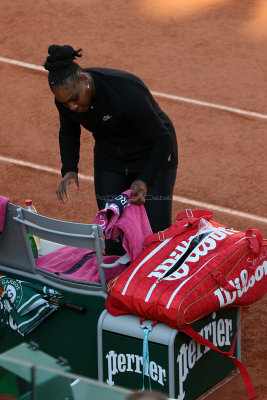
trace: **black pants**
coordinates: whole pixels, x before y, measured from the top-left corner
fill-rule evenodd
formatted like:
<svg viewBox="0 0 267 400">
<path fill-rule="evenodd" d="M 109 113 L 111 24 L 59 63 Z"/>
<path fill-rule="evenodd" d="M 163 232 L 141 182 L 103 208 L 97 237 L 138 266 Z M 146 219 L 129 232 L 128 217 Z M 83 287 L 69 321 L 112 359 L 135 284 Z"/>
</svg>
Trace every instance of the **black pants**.
<svg viewBox="0 0 267 400">
<path fill-rule="evenodd" d="M 153 186 L 148 190 L 145 203 L 145 207 L 151 226 L 153 232 L 157 232 L 163 230 L 172 224 L 172 200 L 173 190 L 175 182 L 177 169 L 173 168 L 174 169 L 166 169 L 162 171 L 156 180 Z M 125 191 L 129 189 L 133 181 L 138 178 L 133 174 L 126 175 L 115 172 L 95 169 L 94 177 L 96 198 L 99 210 L 103 208 L 104 201 L 115 197 Z M 126 252 L 115 242 L 107 239 L 106 244 L 106 254 L 123 254 Z"/>
</svg>

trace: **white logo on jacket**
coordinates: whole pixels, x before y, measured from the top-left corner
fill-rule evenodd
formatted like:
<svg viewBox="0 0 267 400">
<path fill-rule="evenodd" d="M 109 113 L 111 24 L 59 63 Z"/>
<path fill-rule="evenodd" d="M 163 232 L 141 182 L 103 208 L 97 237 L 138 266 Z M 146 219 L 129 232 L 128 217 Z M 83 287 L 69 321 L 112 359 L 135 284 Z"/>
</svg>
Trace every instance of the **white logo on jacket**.
<svg viewBox="0 0 267 400">
<path fill-rule="evenodd" d="M 106 121 L 110 119 L 111 118 L 113 117 L 110 115 L 106 115 L 104 116 L 103 117 L 103 121 Z"/>
</svg>

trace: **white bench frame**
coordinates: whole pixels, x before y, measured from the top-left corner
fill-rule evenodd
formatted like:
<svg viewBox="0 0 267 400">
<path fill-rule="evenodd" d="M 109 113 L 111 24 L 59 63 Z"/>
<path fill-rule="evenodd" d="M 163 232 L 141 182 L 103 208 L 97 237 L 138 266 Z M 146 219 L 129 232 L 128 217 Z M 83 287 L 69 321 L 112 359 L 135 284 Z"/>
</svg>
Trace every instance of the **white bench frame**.
<svg viewBox="0 0 267 400">
<path fill-rule="evenodd" d="M 35 279 L 44 284 L 51 285 L 61 290 L 67 290 L 75 293 L 86 294 L 93 294 L 100 295 L 99 291 L 103 292 L 104 297 L 106 297 L 107 287 L 104 270 L 104 268 L 111 268 L 129 262 L 127 254 L 123 256 L 114 263 L 110 264 L 104 263 L 102 253 L 105 248 L 105 242 L 102 237 L 103 231 L 100 225 L 76 223 L 58 220 L 46 217 L 39 214 L 35 214 L 25 209 L 7 202 L 4 228 L 0 240 L 0 271 L 8 273 L 17 274 L 25 278 Z M 63 277 L 35 267 L 35 262 L 27 233 L 40 237 L 42 246 L 39 255 L 44 255 L 65 245 L 93 250 L 96 254 L 100 275 L 101 283 L 81 281 Z"/>
</svg>

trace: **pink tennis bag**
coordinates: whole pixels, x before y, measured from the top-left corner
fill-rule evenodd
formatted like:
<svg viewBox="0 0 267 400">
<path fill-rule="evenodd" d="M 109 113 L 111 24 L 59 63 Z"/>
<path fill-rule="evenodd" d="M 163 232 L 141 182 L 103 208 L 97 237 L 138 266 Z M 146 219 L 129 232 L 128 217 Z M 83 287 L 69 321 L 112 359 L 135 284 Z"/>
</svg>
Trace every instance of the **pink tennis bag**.
<svg viewBox="0 0 267 400">
<path fill-rule="evenodd" d="M 113 315 L 128 313 L 165 323 L 172 328 L 182 330 L 199 342 L 205 340 L 192 329 L 189 325 L 213 312 L 228 307 L 245 307 L 261 298 L 267 290 L 267 241 L 263 239 L 261 232 L 257 229 L 249 229 L 244 233 L 224 226 L 212 220 L 212 212 L 200 210 L 187 210 L 177 215 L 176 223 L 163 232 L 159 232 L 148 237 L 143 246 L 145 251 L 118 277 L 109 282 L 106 309 Z M 254 399 L 252 391 L 249 396 Z M 238 359 L 236 363 L 240 370 Z"/>
</svg>

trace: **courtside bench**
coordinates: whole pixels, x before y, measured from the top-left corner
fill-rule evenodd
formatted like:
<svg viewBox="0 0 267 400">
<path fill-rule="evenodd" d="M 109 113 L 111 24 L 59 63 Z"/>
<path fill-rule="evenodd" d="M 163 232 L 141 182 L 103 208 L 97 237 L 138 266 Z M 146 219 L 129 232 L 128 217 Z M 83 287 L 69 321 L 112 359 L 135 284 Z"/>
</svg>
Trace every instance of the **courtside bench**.
<svg viewBox="0 0 267 400">
<path fill-rule="evenodd" d="M 103 262 L 102 253 L 106 244 L 102 237 L 103 232 L 100 226 L 93 224 L 82 224 L 56 220 L 37 214 L 32 213 L 11 203 L 7 203 L 4 227 L 0 241 L 0 274 L 7 276 L 10 280 L 10 285 L 15 280 L 27 281 L 46 285 L 61 292 L 66 302 L 74 304 L 84 311 L 78 312 L 68 308 L 60 308 L 50 316 L 36 329 L 23 338 L 17 331 L 11 318 L 8 325 L 0 331 L 0 354 L 26 340 L 38 343 L 41 349 L 45 352 L 56 358 L 60 356 L 68 360 L 73 372 L 97 379 L 97 323 L 100 315 L 105 308 L 106 288 L 106 282 L 103 268 L 115 266 L 120 263 L 127 263 L 129 258 L 124 256 L 117 263 L 107 265 Z M 28 236 L 28 232 L 40 237 L 42 246 L 39 255 L 45 255 L 65 245 L 95 250 L 98 261 L 101 283 L 75 280 L 56 275 L 36 267 Z"/>
<path fill-rule="evenodd" d="M 141 389 L 143 382 L 142 356 L 143 334 L 138 317 L 131 315 L 113 317 L 105 311 L 106 286 L 102 253 L 104 246 L 101 227 L 96 225 L 73 223 L 51 219 L 28 211 L 8 202 L 4 228 L 0 242 L 0 273 L 14 279 L 25 280 L 42 283 L 61 291 L 67 302 L 82 306 L 85 311 L 81 314 L 68 309 L 61 309 L 52 315 L 39 327 L 27 336 L 27 340 L 37 342 L 42 350 L 54 357 L 61 356 L 68 360 L 73 372 L 102 381 L 112 386 L 117 385 L 133 389 Z M 236 373 L 233 363 L 214 351 L 198 344 L 184 334 L 159 322 L 149 335 L 150 372 L 152 389 L 162 391 L 172 398 L 191 400 L 217 385 L 221 385 L 234 377 Z M 77 281 L 56 275 L 36 268 L 28 237 L 28 232 L 41 238 L 42 243 L 41 256 L 65 245 L 95 249 L 98 257 L 101 283 Z M 212 314 L 194 324 L 195 329 L 209 339 L 223 351 L 229 350 L 240 319 L 239 309 L 227 309 Z M 13 329 L 12 324 L 1 332 L 0 354 L 26 340 Z M 241 339 L 239 330 L 235 354 L 240 360 L 241 348 Z M 148 389 L 148 370 L 145 370 L 145 385 Z"/>
</svg>

